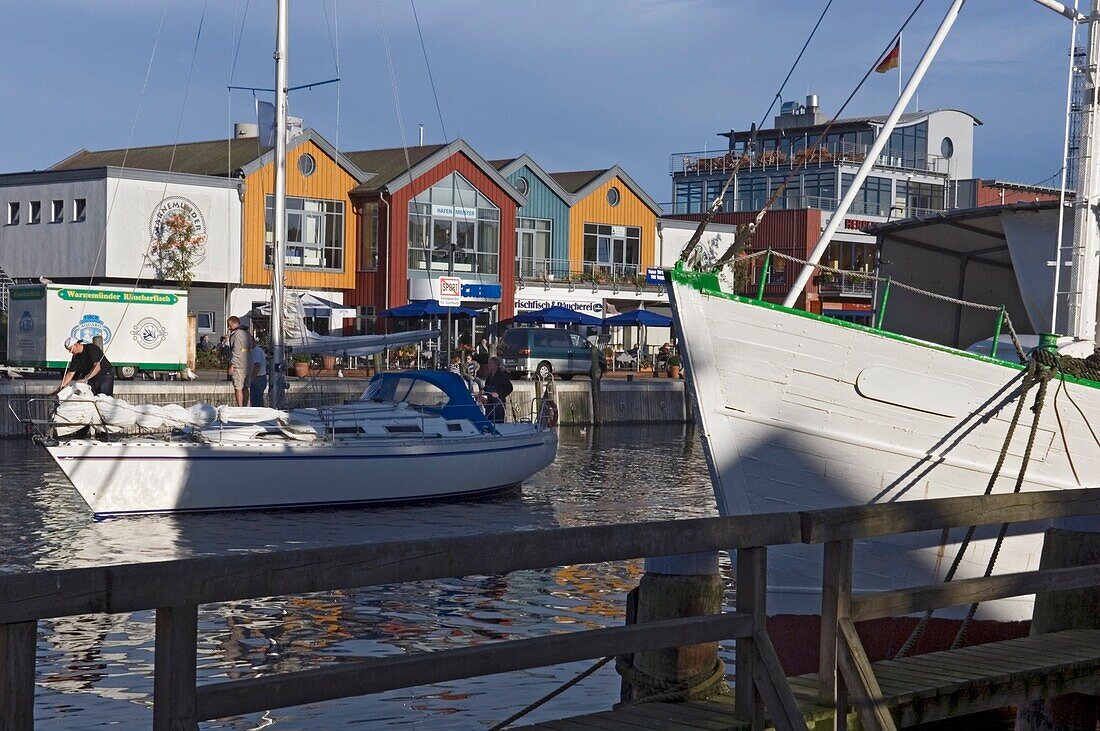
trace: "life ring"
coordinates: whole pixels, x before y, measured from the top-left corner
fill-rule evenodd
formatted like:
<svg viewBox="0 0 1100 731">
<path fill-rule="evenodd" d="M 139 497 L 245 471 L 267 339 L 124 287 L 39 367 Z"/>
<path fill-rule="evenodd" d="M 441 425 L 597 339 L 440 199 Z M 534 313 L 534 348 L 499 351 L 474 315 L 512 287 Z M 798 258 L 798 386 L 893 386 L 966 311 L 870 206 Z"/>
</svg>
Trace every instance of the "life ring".
<svg viewBox="0 0 1100 731">
<path fill-rule="evenodd" d="M 559 422 L 559 410 L 555 402 L 551 399 L 545 399 L 542 403 L 539 414 L 539 425 L 543 427 L 556 428 Z"/>
</svg>

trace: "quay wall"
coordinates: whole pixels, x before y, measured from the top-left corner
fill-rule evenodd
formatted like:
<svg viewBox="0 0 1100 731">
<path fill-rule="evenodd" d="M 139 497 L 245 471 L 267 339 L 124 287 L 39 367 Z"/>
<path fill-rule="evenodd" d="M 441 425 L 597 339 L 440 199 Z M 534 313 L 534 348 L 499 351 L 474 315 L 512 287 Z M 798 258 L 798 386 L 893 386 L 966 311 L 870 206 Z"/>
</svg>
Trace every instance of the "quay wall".
<svg viewBox="0 0 1100 731">
<path fill-rule="evenodd" d="M 682 423 L 692 418 L 683 381 L 671 379 L 641 379 L 630 382 L 615 379 L 602 381 L 599 399 L 602 424 Z M 200 380 L 190 382 L 168 381 L 115 382 L 115 396 L 136 405 L 177 403 L 186 406 L 201 402 L 217 404 L 231 403 L 232 391 L 229 382 Z M 14 413 L 37 419 L 46 419 L 57 380 L 26 379 L 0 383 L 0 438 L 22 437 L 27 433 Z M 358 398 L 366 387 L 369 379 L 347 378 L 323 378 L 311 380 L 289 380 L 288 403 L 291 407 L 312 407 L 338 404 Z M 591 382 L 578 380 L 571 382 L 554 382 L 561 426 L 579 426 L 592 424 L 593 410 Z M 534 412 L 535 383 L 516 380 L 507 412 L 509 420 L 528 417 Z"/>
</svg>

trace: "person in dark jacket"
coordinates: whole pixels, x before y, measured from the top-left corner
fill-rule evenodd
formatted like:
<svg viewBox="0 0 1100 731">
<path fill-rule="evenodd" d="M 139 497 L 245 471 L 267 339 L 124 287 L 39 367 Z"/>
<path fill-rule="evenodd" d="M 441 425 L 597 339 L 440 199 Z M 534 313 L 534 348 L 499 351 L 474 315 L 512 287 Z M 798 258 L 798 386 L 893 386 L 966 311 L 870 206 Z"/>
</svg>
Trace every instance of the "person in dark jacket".
<svg viewBox="0 0 1100 731">
<path fill-rule="evenodd" d="M 113 396 L 114 372 L 113 366 L 106 358 L 101 348 L 94 344 L 70 337 L 65 340 L 64 346 L 71 354 L 71 360 L 63 376 L 59 390 L 74 381 L 87 383 L 95 395 L 103 394 Z"/>
<path fill-rule="evenodd" d="M 489 357 L 488 364 L 488 370 L 484 387 L 484 397 L 486 415 L 491 422 L 502 424 L 505 420 L 505 403 L 507 398 L 513 390 L 513 386 L 507 373 L 501 367 L 499 357 Z"/>
</svg>

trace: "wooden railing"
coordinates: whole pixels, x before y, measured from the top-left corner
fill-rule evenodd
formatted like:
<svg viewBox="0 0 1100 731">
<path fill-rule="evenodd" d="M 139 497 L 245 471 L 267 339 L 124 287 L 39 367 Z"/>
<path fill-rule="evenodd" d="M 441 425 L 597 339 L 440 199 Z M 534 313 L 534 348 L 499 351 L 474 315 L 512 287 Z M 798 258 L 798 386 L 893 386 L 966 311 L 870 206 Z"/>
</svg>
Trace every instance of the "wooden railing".
<svg viewBox="0 0 1100 731">
<path fill-rule="evenodd" d="M 875 701 L 877 687 L 851 622 L 992 598 L 1100 584 L 1100 566 L 1021 573 L 901 590 L 851 598 L 852 543 L 858 539 L 950 527 L 1100 514 L 1100 490 L 1062 491 L 918 501 L 818 511 L 641 523 L 385 543 L 25 573 L 0 577 L 0 728 L 32 728 L 37 620 L 71 615 L 155 610 L 154 729 L 196 728 L 199 721 L 400 688 L 648 650 L 727 639 L 737 639 L 736 714 L 759 729 L 766 715 L 780 728 L 806 728 L 766 630 L 767 547 L 797 543 L 824 544 L 821 700 L 846 710 L 839 672 L 867 728 L 890 728 L 889 713 Z M 197 618 L 199 604 L 484 574 L 722 550 L 737 551 L 736 612 L 496 643 L 483 646 L 340 664 L 334 667 L 196 686 Z"/>
</svg>

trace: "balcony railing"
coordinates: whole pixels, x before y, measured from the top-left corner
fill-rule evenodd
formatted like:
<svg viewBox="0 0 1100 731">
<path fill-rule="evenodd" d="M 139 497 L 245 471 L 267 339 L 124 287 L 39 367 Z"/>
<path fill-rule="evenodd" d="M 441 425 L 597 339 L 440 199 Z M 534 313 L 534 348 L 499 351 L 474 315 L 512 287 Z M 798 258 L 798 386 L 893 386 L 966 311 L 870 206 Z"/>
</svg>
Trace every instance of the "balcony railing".
<svg viewBox="0 0 1100 731">
<path fill-rule="evenodd" d="M 862 296 L 871 297 L 874 293 L 874 281 L 869 277 L 861 277 L 848 274 L 836 274 L 829 272 L 823 272 L 818 277 L 817 284 L 819 292 L 823 294 L 839 295 Z"/>
<path fill-rule="evenodd" d="M 797 167 L 816 168 L 846 164 L 858 166 L 866 159 L 870 146 L 846 142 L 835 142 L 798 150 L 791 153 L 781 150 L 766 150 L 750 154 L 746 153 L 705 151 L 674 153 L 670 156 L 670 175 L 706 175 L 718 173 L 730 174 L 735 168 L 740 172 L 793 169 Z M 948 174 L 948 161 L 942 156 L 892 151 L 888 150 L 878 156 L 875 167 L 904 170 L 915 170 L 937 174 Z"/>
<path fill-rule="evenodd" d="M 644 289 L 655 289 L 656 285 L 647 283 L 644 269 L 638 265 L 589 261 L 575 262 L 559 259 L 539 259 L 517 258 L 515 262 L 517 285 L 521 287 L 537 285 L 567 285 L 571 287 L 588 286 L 594 289 L 609 288 L 615 291 L 630 289 L 640 292 Z"/>
<path fill-rule="evenodd" d="M 936 209 L 911 206 L 893 205 L 855 200 L 848 213 L 854 215 L 869 216 L 895 220 L 935 213 Z M 836 211 L 840 200 L 836 198 L 816 196 L 780 195 L 772 205 L 771 210 L 815 209 L 825 211 Z M 760 211 L 768 202 L 771 196 L 764 196 L 749 198 L 734 198 L 728 195 L 720 212 L 741 212 Z M 666 210 L 671 210 L 672 214 L 696 214 L 703 213 L 711 201 L 693 201 L 689 203 L 681 201 L 663 205 Z"/>
</svg>

